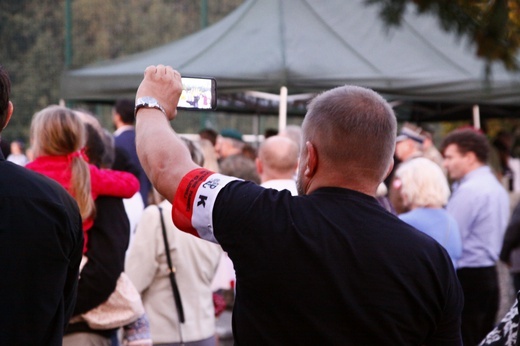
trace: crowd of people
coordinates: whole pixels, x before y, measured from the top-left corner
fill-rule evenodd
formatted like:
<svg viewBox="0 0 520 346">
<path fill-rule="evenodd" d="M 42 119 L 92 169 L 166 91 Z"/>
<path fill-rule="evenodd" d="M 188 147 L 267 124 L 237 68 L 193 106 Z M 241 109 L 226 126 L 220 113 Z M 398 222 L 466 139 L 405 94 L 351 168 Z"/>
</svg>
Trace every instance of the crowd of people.
<svg viewBox="0 0 520 346">
<path fill-rule="evenodd" d="M 407 123 L 399 127 L 391 106 L 373 90 L 347 85 L 324 92 L 313 99 L 301 126 L 291 125 L 280 131 L 267 130 L 261 144 L 247 143 L 237 129 L 202 129 L 198 141 L 180 137 L 171 126 L 182 90 L 179 72 L 159 64 L 147 68 L 134 100 L 120 99 L 113 106 L 113 131 L 104 128 L 89 111 L 51 105 L 35 113 L 32 120 L 29 146 L 19 140 L 11 142 L 10 153 L 0 154 L 0 167 L 2 171 L 0 241 L 4 284 L 0 286 L 0 344 L 85 345 L 224 345 L 228 342 L 244 345 L 340 344 L 365 345 L 516 345 L 519 318 L 517 298 L 505 316 L 498 316 L 500 288 L 497 261 L 505 262 L 511 270 L 511 292 L 520 292 L 520 207 L 513 196 L 520 191 L 520 161 L 512 156 L 512 138 L 502 131 L 493 142 L 479 129 L 467 127 L 449 132 L 436 147 L 431 129 Z M 14 112 L 7 71 L 0 66 L 0 125 L 4 129 Z M 219 318 L 225 309 L 233 318 L 226 333 L 218 328 Z M 115 306 L 123 291 L 132 293 L 134 302 Z M 114 321 L 123 311 L 131 316 Z"/>
</svg>

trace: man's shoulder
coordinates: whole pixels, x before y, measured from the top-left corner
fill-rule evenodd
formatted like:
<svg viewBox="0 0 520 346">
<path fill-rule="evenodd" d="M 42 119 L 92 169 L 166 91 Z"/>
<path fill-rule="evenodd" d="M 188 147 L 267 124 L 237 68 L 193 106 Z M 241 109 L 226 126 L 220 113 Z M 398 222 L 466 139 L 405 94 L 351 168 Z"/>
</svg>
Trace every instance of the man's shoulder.
<svg viewBox="0 0 520 346">
<path fill-rule="evenodd" d="M 121 130 L 114 136 L 117 141 L 118 137 L 119 139 L 124 138 L 128 138 L 135 137 L 136 133 L 135 130 L 136 129 L 132 127 L 128 127 Z"/>
<path fill-rule="evenodd" d="M 27 197 L 33 199 L 53 200 L 58 203 L 75 204 L 75 202 L 71 195 L 57 182 L 41 174 L 10 162 L 0 161 L 0 196 L 8 196 Z"/>
<path fill-rule="evenodd" d="M 496 176 L 490 172 L 484 171 L 477 174 L 471 175 L 461 183 L 457 189 L 457 192 L 461 192 L 468 196 L 479 196 L 493 194 L 503 194 L 507 195 L 507 193 L 503 186 L 500 183 Z"/>
<path fill-rule="evenodd" d="M 114 138 L 114 142 L 115 146 L 123 149 L 128 151 L 134 148 L 135 148 L 135 131 L 133 130 L 129 130 L 123 132 L 119 135 Z"/>
<path fill-rule="evenodd" d="M 290 191 L 293 195 L 297 195 L 297 186 L 295 181 L 291 179 L 274 179 L 272 180 L 266 181 L 261 184 L 262 187 L 268 188 L 272 188 L 278 190 L 283 190 L 285 189 Z"/>
<path fill-rule="evenodd" d="M 32 228 L 52 230 L 59 233 L 67 234 L 67 238 L 79 242 L 83 240 L 81 215 L 77 204 L 73 197 L 57 182 L 43 175 L 9 162 L 0 161 L 0 200 L 8 206 L 0 211 L 4 217 L 6 213 L 10 214 L 10 226 L 28 229 Z M 16 209 L 16 216 L 11 212 Z"/>
</svg>

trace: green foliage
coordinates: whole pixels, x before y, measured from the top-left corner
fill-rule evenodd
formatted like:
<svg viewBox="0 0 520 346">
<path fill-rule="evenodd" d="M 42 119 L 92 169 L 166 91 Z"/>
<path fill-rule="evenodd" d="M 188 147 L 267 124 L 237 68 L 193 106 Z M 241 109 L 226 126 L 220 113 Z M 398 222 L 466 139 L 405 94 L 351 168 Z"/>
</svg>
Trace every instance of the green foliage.
<svg viewBox="0 0 520 346">
<path fill-rule="evenodd" d="M 103 60 L 120 57 L 155 47 L 181 38 L 200 29 L 202 1 L 207 1 L 207 24 L 211 25 L 239 6 L 243 0 L 63 0 L 1 0 L 0 5 L 0 64 L 4 65 L 10 73 L 13 84 L 12 99 L 15 106 L 15 113 L 10 124 L 2 134 L 8 141 L 17 138 L 28 139 L 28 129 L 32 115 L 45 106 L 59 102 L 60 78 L 65 68 L 65 15 L 66 1 L 70 1 L 72 12 L 72 54 L 71 68 L 77 68 Z M 514 57 L 520 45 L 520 5 L 516 0 L 366 0 L 367 4 L 380 5 L 381 16 L 390 25 L 399 25 L 403 13 L 410 4 L 420 12 L 430 12 L 438 16 L 444 28 L 468 36 L 477 43 L 478 54 L 491 61 L 496 60 L 502 61 L 510 68 L 514 67 Z"/>
<path fill-rule="evenodd" d="M 56 103 L 59 96 L 59 77 L 62 69 L 63 61 L 62 47 L 63 9 L 62 5 L 50 0 L 30 1 L 15 1 L 10 0 L 0 2 L 0 36 L 5 44 L 0 45 L 0 62 L 9 71 L 12 81 L 12 99 L 15 106 L 15 113 L 5 134 L 13 138 L 28 138 L 28 127 L 32 113 L 52 103 Z"/>
<path fill-rule="evenodd" d="M 2 40 L 0 47 L 0 63 L 9 71 L 12 82 L 12 100 L 15 106 L 15 112 L 10 124 L 1 134 L 7 140 L 18 138 L 28 140 L 28 131 L 32 115 L 37 111 L 51 104 L 59 103 L 60 78 L 65 68 L 65 16 L 66 0 L 1 0 L 0 5 L 0 36 Z M 144 50 L 176 40 L 200 29 L 201 0 L 70 0 L 72 13 L 72 55 L 71 68 L 77 68 L 103 60 L 116 58 Z M 208 0 L 207 21 L 209 25 L 219 20 L 241 4 L 244 0 Z"/>
<path fill-rule="evenodd" d="M 520 47 L 520 6 L 518 0 L 365 0 L 368 5 L 376 5 L 380 7 L 380 16 L 388 26 L 400 25 L 403 15 L 407 9 L 408 5 L 412 6 L 420 13 L 432 13 L 438 17 L 441 25 L 445 30 L 454 32 L 460 36 L 467 36 L 476 46 L 476 55 L 483 58 L 488 62 L 501 61 L 509 70 L 518 70 L 517 54 Z"/>
</svg>

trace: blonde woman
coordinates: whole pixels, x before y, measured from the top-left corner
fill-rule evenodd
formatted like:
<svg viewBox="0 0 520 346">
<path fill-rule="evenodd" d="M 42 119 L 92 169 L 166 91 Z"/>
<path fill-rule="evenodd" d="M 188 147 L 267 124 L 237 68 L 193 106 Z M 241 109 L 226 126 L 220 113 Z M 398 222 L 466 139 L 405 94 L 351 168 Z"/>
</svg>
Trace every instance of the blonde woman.
<svg viewBox="0 0 520 346">
<path fill-rule="evenodd" d="M 444 208 L 450 195 L 450 189 L 446 178 L 440 167 L 431 160 L 424 158 L 415 158 L 400 165 L 395 174 L 399 191 L 405 205 L 410 211 L 399 215 L 399 218 L 435 239 L 446 249 L 451 258 L 455 268 L 458 259 L 462 253 L 462 247 L 461 238 L 458 226 L 455 220 Z"/>
</svg>

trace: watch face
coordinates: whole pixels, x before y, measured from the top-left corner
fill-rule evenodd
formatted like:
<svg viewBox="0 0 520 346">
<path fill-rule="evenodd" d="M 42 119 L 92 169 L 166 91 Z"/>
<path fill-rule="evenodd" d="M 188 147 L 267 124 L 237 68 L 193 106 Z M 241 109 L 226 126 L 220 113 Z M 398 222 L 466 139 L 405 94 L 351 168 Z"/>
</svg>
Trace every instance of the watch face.
<svg viewBox="0 0 520 346">
<path fill-rule="evenodd" d="M 162 112 L 166 115 L 164 108 L 162 108 L 156 99 L 150 96 L 143 96 L 136 101 L 136 104 L 134 113 L 136 113 L 138 109 L 145 108 L 152 108 L 160 110 Z"/>
<path fill-rule="evenodd" d="M 140 99 L 141 103 L 140 101 L 141 104 L 145 104 L 149 106 L 156 106 L 158 103 L 156 99 L 152 97 L 148 96 L 145 96 Z"/>
</svg>

